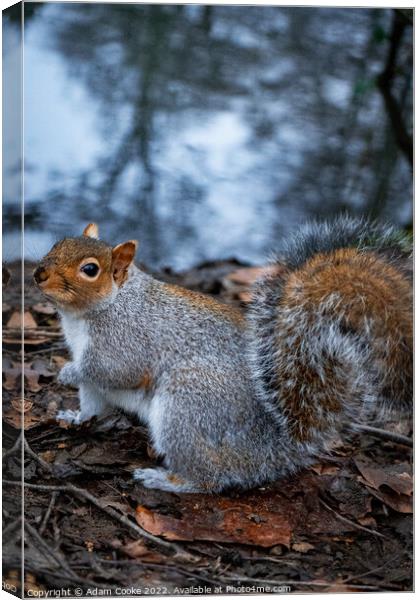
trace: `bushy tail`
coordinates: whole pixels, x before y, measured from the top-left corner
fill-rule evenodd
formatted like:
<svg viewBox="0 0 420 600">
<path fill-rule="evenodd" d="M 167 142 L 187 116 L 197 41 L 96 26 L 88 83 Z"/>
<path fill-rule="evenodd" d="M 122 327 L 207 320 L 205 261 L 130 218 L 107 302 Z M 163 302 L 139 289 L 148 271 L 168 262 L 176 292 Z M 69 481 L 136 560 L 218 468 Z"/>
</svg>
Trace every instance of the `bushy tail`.
<svg viewBox="0 0 420 600">
<path fill-rule="evenodd" d="M 345 423 L 362 423 L 384 408 L 410 408 L 412 400 L 412 318 L 411 249 L 408 241 L 391 229 L 348 218 L 341 218 L 331 223 L 307 226 L 288 245 L 277 262 L 278 272 L 257 284 L 250 312 L 250 355 L 256 387 L 261 400 L 272 414 L 289 440 L 318 449 L 325 448 L 330 440 Z"/>
</svg>

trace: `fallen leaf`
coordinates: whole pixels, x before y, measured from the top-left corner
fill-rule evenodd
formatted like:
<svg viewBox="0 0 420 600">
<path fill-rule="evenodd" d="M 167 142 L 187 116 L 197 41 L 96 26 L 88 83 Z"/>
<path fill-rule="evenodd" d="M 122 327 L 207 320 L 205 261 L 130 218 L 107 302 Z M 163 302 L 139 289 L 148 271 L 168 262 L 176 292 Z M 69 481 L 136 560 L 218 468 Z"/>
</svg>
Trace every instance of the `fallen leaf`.
<svg viewBox="0 0 420 600">
<path fill-rule="evenodd" d="M 11 316 L 7 323 L 7 327 L 16 329 L 20 329 L 22 326 L 22 321 L 24 329 L 33 329 L 37 327 L 37 324 L 34 319 L 32 315 L 29 311 L 25 311 L 22 319 L 22 312 L 15 311 Z"/>
<path fill-rule="evenodd" d="M 46 412 L 47 419 L 55 419 L 58 407 L 57 402 L 54 400 L 53 400 L 48 403 L 48 404 Z"/>
<path fill-rule="evenodd" d="M 316 547 L 311 544 L 306 542 L 302 542 L 300 543 L 296 543 L 292 544 L 292 550 L 297 551 L 297 552 L 305 554 Z"/>
<path fill-rule="evenodd" d="M 336 474 L 340 471 L 340 467 L 336 466 L 337 465 L 325 464 L 315 464 L 311 466 L 312 470 L 319 475 L 334 475 Z"/>
<path fill-rule="evenodd" d="M 412 496 L 408 496 L 403 494 L 399 494 L 391 490 L 384 492 L 373 488 L 369 488 L 372 495 L 379 499 L 385 504 L 397 512 L 407 514 L 413 513 L 413 501 Z"/>
<path fill-rule="evenodd" d="M 27 595 L 32 596 L 41 597 L 45 597 L 46 593 L 46 588 L 42 585 L 37 583 L 35 575 L 30 573 L 25 573 L 25 577 L 24 588 Z"/>
<path fill-rule="evenodd" d="M 260 267 L 253 267 L 241 268 L 234 271 L 225 277 L 225 280 L 236 284 L 250 286 L 260 279 L 268 275 L 275 275 L 279 273 L 282 269 L 277 265 L 268 265 Z"/>
<path fill-rule="evenodd" d="M 383 486 L 387 486 L 399 494 L 412 495 L 413 491 L 413 482 L 410 467 L 408 463 L 389 464 L 384 466 L 379 466 L 372 462 L 355 458 L 355 464 L 365 480 L 370 486 L 378 490 Z"/>
<path fill-rule="evenodd" d="M 68 361 L 65 357 L 59 356 L 54 355 L 53 357 L 52 355 L 52 360 L 57 366 L 60 370 Z"/>
<path fill-rule="evenodd" d="M 39 314 L 46 315 L 55 315 L 57 311 L 56 312 L 56 308 L 53 305 L 49 304 L 42 303 L 38 303 L 31 307 L 33 311 Z"/>
<path fill-rule="evenodd" d="M 154 552 L 150 549 L 147 546 L 142 540 L 135 540 L 123 545 L 115 540 L 113 544 L 112 543 L 113 547 L 119 550 L 131 558 L 141 558 L 143 562 L 147 562 L 160 563 L 166 558 L 156 552 Z"/>
<path fill-rule="evenodd" d="M 48 450 L 41 453 L 40 454 L 41 458 L 43 458 L 46 462 L 50 463 L 54 462 L 55 456 L 56 456 L 56 452 L 52 450 Z"/>
<path fill-rule="evenodd" d="M 88 465 L 108 465 L 123 464 L 127 463 L 128 459 L 125 452 L 119 452 L 115 445 L 109 444 L 109 447 L 105 443 L 97 446 L 94 446 L 88 450 L 84 450 L 76 457 L 72 452 L 72 458 L 78 458 L 79 462 Z"/>
<path fill-rule="evenodd" d="M 17 390 L 20 387 L 22 371 L 21 365 L 18 363 L 11 363 L 6 369 L 3 363 L 3 372 L 4 380 L 2 384 L 3 388 L 9 391 Z"/>
<path fill-rule="evenodd" d="M 369 516 L 362 517 L 358 519 L 357 518 L 358 523 L 365 527 L 370 527 L 368 528 L 376 529 L 377 525 L 377 523 L 374 517 L 367 515 Z"/>
<path fill-rule="evenodd" d="M 33 402 L 25 399 L 22 402 L 22 398 L 16 398 L 11 401 L 11 404 L 13 408 L 17 411 L 26 413 L 27 412 L 33 407 Z"/>
<path fill-rule="evenodd" d="M 408 514 L 413 513 L 413 504 L 412 500 L 413 484 L 410 464 L 406 463 L 391 464 L 379 466 L 363 457 L 364 458 L 355 458 L 355 463 L 362 476 L 357 479 L 365 484 L 370 493 L 392 509 L 398 512 Z"/>
<path fill-rule="evenodd" d="M 25 337 L 24 344 L 28 346 L 38 346 L 52 341 L 46 336 L 38 336 L 34 338 Z M 19 337 L 3 337 L 3 344 L 22 346 L 22 339 Z"/>
<path fill-rule="evenodd" d="M 9 411 L 4 411 L 3 416 L 5 421 L 14 428 L 20 430 L 22 426 L 22 412 L 17 410 L 12 407 Z M 32 428 L 40 424 L 40 418 L 36 416 L 31 412 L 27 412 L 23 414 L 24 422 L 24 429 L 27 430 Z"/>
</svg>

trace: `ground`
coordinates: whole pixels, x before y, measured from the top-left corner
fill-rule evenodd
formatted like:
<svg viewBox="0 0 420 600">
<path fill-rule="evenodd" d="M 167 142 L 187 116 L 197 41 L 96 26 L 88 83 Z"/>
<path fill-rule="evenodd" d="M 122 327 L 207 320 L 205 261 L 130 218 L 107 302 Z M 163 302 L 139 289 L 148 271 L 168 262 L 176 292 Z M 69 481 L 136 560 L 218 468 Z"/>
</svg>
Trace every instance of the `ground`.
<svg viewBox="0 0 420 600">
<path fill-rule="evenodd" d="M 25 563 L 24 585 L 27 596 L 59 588 L 69 588 L 72 595 L 196 593 L 277 592 L 288 590 L 295 592 L 389 591 L 412 590 L 412 450 L 404 437 L 411 433 L 409 420 L 395 420 L 380 426 L 401 435 L 395 442 L 364 434 L 346 435 L 328 458 L 292 478 L 248 492 L 233 491 L 220 495 L 175 494 L 145 489 L 130 476 L 134 468 L 152 465 L 158 461 L 148 443 L 147 430 L 132 417 L 120 413 L 76 427 L 55 420 L 57 409 L 77 407 L 77 391 L 58 384 L 56 376 L 68 356 L 54 308 L 48 305 L 30 281 L 33 265 L 25 265 L 25 328 L 24 409 L 25 448 L 24 469 Z M 15 594 L 20 591 L 21 505 L 21 392 L 20 282 L 18 264 L 10 265 L 11 279 L 3 293 L 3 544 L 3 587 Z M 250 284 L 259 271 L 232 261 L 206 264 L 179 275 L 167 271 L 159 274 L 160 278 L 211 294 L 222 301 L 236 304 L 246 311 Z"/>
</svg>

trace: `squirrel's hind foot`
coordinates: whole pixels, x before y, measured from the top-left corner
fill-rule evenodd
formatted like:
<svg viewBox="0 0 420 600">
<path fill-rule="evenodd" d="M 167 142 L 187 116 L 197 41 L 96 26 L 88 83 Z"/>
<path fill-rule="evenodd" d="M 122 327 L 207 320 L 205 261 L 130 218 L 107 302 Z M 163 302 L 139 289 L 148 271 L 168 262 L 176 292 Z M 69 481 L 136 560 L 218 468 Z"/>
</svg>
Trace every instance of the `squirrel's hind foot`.
<svg viewBox="0 0 420 600">
<path fill-rule="evenodd" d="M 163 468 L 148 468 L 142 469 L 140 468 L 133 471 L 133 478 L 137 481 L 141 481 L 145 487 L 155 489 L 172 492 L 188 492 L 192 493 L 203 492 L 203 490 L 196 486 L 194 483 L 186 481 L 180 477 L 171 473 Z"/>
</svg>

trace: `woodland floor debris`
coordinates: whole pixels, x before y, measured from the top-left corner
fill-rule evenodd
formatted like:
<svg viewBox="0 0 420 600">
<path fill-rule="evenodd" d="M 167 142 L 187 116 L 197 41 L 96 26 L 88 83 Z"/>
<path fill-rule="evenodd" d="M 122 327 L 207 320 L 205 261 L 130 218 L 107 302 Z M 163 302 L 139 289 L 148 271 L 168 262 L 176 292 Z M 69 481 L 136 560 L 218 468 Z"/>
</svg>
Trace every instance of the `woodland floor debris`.
<svg viewBox="0 0 420 600">
<path fill-rule="evenodd" d="M 206 587 L 211 590 L 273 589 L 284 584 L 294 591 L 391 591 L 412 590 L 412 450 L 408 446 L 362 433 L 348 434 L 335 448 L 331 456 L 290 479 L 247 492 L 235 490 L 212 497 L 194 494 L 179 495 L 146 489 L 131 479 L 132 470 L 158 461 L 148 441 L 146 429 L 132 417 L 119 413 L 76 427 L 55 420 L 56 410 L 77 407 L 77 391 L 57 384 L 56 375 L 68 358 L 56 313 L 31 283 L 32 264 L 26 266 L 24 315 L 25 351 L 23 377 L 26 396 L 21 404 L 21 345 L 18 265 L 8 265 L 12 276 L 3 294 L 3 377 L 4 577 L 6 585 L 19 587 L 20 546 L 21 448 L 18 438 L 23 415 L 27 450 L 24 462 L 25 494 L 25 589 L 42 591 L 63 587 L 104 590 L 129 589 L 169 593 L 178 588 Z M 180 275 L 165 271 L 160 278 L 203 292 L 246 309 L 250 284 L 262 271 L 233 261 L 205 264 Z M 409 421 L 387 422 L 386 428 L 408 437 L 411 433 Z"/>
</svg>

